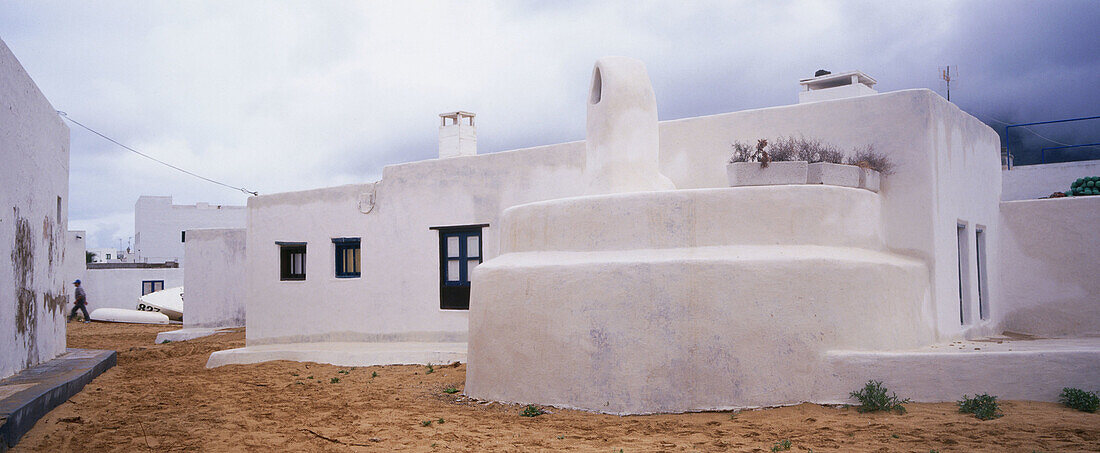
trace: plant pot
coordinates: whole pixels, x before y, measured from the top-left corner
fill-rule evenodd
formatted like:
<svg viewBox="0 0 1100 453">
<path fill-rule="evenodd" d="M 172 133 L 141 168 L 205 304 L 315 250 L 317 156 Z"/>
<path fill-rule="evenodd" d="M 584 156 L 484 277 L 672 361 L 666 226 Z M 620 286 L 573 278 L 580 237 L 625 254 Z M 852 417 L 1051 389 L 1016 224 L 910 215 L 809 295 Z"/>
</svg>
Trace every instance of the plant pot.
<svg viewBox="0 0 1100 453">
<path fill-rule="evenodd" d="M 808 164 L 808 176 L 807 183 L 812 184 L 820 184 L 867 189 L 877 193 L 880 185 L 880 172 L 852 165 L 820 162 Z"/>
<path fill-rule="evenodd" d="M 881 177 L 880 172 L 870 169 L 860 167 L 862 176 L 859 187 L 876 193 L 880 191 Z"/>
<path fill-rule="evenodd" d="M 730 187 L 769 185 L 806 184 L 808 179 L 808 164 L 804 161 L 786 161 L 782 162 L 772 162 L 766 167 L 762 167 L 759 162 L 737 162 L 727 164 L 727 174 Z"/>
</svg>

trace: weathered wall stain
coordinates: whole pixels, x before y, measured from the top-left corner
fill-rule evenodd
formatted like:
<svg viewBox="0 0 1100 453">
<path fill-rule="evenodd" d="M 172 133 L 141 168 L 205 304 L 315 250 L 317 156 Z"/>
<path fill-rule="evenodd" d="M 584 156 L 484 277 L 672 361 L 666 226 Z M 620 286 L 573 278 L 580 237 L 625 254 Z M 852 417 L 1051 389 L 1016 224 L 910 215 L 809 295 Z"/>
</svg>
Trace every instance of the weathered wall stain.
<svg viewBox="0 0 1100 453">
<path fill-rule="evenodd" d="M 66 306 L 68 297 L 67 292 L 64 291 L 56 295 L 51 291 L 44 292 L 44 304 L 46 309 L 50 311 L 51 315 L 55 315 L 59 313 L 65 314 L 66 310 Z"/>
<path fill-rule="evenodd" d="M 56 254 L 60 251 L 60 247 L 57 247 L 58 242 L 54 232 L 54 222 L 46 215 L 43 220 L 43 225 L 42 236 L 47 245 L 47 258 L 49 271 L 52 275 Z"/>
<path fill-rule="evenodd" d="M 38 354 L 37 335 L 37 296 L 34 291 L 34 258 L 35 247 L 33 231 L 30 223 L 26 218 L 19 216 L 18 209 L 15 209 L 16 234 L 11 254 L 12 269 L 14 274 L 16 298 L 16 331 L 18 336 L 22 336 L 23 344 L 27 351 L 26 367 L 37 363 Z"/>
<path fill-rule="evenodd" d="M 27 219 L 19 216 L 17 209 L 15 215 L 16 233 L 11 255 L 11 259 L 14 276 L 17 305 L 16 328 L 17 333 L 24 334 L 29 330 L 34 321 L 34 305 L 35 296 L 33 292 L 34 268 L 34 241 L 31 226 Z"/>
</svg>

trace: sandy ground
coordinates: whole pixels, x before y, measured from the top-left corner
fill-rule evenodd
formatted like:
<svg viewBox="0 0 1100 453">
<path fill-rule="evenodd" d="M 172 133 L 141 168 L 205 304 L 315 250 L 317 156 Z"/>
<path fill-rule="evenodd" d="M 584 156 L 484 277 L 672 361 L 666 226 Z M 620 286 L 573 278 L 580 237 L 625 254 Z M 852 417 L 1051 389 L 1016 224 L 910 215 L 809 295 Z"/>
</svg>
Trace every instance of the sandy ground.
<svg viewBox="0 0 1100 453">
<path fill-rule="evenodd" d="M 203 368 L 210 351 L 243 346 L 243 331 L 184 342 L 153 345 L 155 333 L 176 328 L 99 323 L 69 325 L 69 347 L 116 349 L 120 364 L 95 380 L 80 393 L 42 419 L 14 451 L 400 451 L 770 451 L 778 441 L 791 440 L 791 451 L 910 452 L 1100 451 L 1100 415 L 1076 412 L 1051 403 L 1005 401 L 1003 418 L 984 422 L 957 412 L 954 404 L 908 404 L 908 415 L 860 414 L 854 409 L 807 405 L 754 411 L 622 417 L 547 408 L 551 413 L 532 418 L 520 416 L 521 406 L 480 403 L 443 392 L 448 387 L 463 388 L 466 366 L 436 366 L 430 375 L 422 365 L 355 368 L 291 362 L 228 366 L 210 370 Z"/>
</svg>

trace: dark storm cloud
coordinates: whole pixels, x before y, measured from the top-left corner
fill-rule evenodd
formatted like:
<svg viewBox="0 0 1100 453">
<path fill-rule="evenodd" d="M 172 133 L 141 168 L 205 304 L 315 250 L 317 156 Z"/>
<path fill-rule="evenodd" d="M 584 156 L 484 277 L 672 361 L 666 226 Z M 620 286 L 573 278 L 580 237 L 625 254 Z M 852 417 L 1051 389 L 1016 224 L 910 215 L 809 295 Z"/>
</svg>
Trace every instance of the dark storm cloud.
<svg viewBox="0 0 1100 453">
<path fill-rule="evenodd" d="M 799 80 L 822 68 L 838 71 L 860 69 L 877 78 L 880 91 L 925 87 L 946 94 L 938 69 L 949 64 L 957 67 L 951 101 L 1001 131 L 1001 124 L 1100 114 L 1100 32 L 1100 1 L 824 2 L 819 1 L 396 3 L 331 2 L 317 3 L 183 2 L 10 3 L 0 10 L 0 35 L 57 108 L 131 146 L 207 176 L 267 193 L 377 180 L 384 165 L 436 157 L 437 113 L 462 109 L 477 112 L 479 149 L 482 153 L 584 139 L 585 92 L 594 60 L 604 55 L 626 55 L 646 61 L 663 120 L 796 103 Z M 70 217 L 74 228 L 88 228 L 92 247 L 132 235 L 132 206 L 139 195 L 173 195 L 177 202 L 244 203 L 244 196 L 155 165 L 73 127 Z M 1065 144 L 1100 140 L 1097 124 L 1037 128 L 1033 131 Z M 1031 159 L 1048 140 L 1023 130 L 1011 134 L 1019 161 Z"/>
</svg>

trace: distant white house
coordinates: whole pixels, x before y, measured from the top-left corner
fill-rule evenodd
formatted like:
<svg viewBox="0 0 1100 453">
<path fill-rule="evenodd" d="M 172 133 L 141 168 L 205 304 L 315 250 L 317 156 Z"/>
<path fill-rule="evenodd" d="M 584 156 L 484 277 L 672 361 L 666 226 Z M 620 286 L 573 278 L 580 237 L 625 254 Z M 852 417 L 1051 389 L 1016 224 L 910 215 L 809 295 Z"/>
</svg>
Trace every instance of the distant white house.
<svg viewBox="0 0 1100 453">
<path fill-rule="evenodd" d="M 115 248 L 93 248 L 86 251 L 92 253 L 92 263 L 96 263 L 117 262 L 121 261 L 121 257 L 126 255 Z"/>
<path fill-rule="evenodd" d="M 0 208 L 0 258 L 4 263 L 0 270 L 0 378 L 5 378 L 24 369 L 52 359 L 66 350 L 65 319 L 72 292 L 71 287 L 61 274 L 67 251 L 69 143 L 69 130 L 5 43 L 0 41 L 0 119 Z"/>
<path fill-rule="evenodd" d="M 380 181 L 250 198 L 246 242 L 246 347 L 212 354 L 207 366 L 284 359 L 349 364 L 445 362 L 470 358 L 465 393 L 480 398 L 621 413 L 671 412 L 814 402 L 842 402 L 867 379 L 881 379 L 917 401 L 949 401 L 968 393 L 993 392 L 1005 398 L 1054 400 L 1062 386 L 1089 387 L 1100 368 L 1100 311 L 1095 304 L 1100 284 L 1086 263 L 1100 252 L 1100 241 L 1081 236 L 1073 226 L 1100 222 L 1100 197 L 1003 202 L 998 136 L 989 127 L 927 89 L 875 93 L 872 79 L 857 71 L 801 81 L 808 90 L 799 104 L 658 122 L 655 98 L 643 65 L 631 59 L 613 58 L 597 61 L 587 98 L 587 141 L 478 155 L 472 113 L 441 114 L 439 159 L 385 166 Z M 871 146 L 897 166 L 875 191 L 867 189 L 872 174 L 854 167 L 855 183 L 823 182 L 823 172 L 847 170 L 780 162 L 765 170 L 757 163 L 727 168 L 732 143 L 805 136 L 848 151 Z M 788 182 L 743 186 L 732 181 L 737 171 L 793 172 Z M 1070 338 L 1021 344 L 1004 338 L 988 343 L 964 343 L 1006 331 Z"/>
<path fill-rule="evenodd" d="M 142 196 L 137 200 L 134 211 L 135 221 L 134 252 L 138 262 L 162 262 L 173 261 L 184 265 L 184 244 L 186 240 L 186 230 L 202 228 L 244 228 L 247 214 L 244 206 L 216 205 L 202 202 L 191 205 L 172 204 L 172 196 Z"/>
<path fill-rule="evenodd" d="M 168 288 L 183 286 L 185 281 L 184 250 L 187 230 L 197 228 L 244 228 L 246 211 L 243 206 L 215 205 L 200 203 L 192 205 L 173 205 L 171 196 L 141 196 L 135 204 L 135 247 L 131 254 L 113 249 L 88 249 L 96 255 L 79 277 L 83 279 L 89 302 L 89 308 L 121 308 L 134 309 L 142 295 Z M 117 257 L 120 253 L 126 258 L 120 261 Z"/>
</svg>

